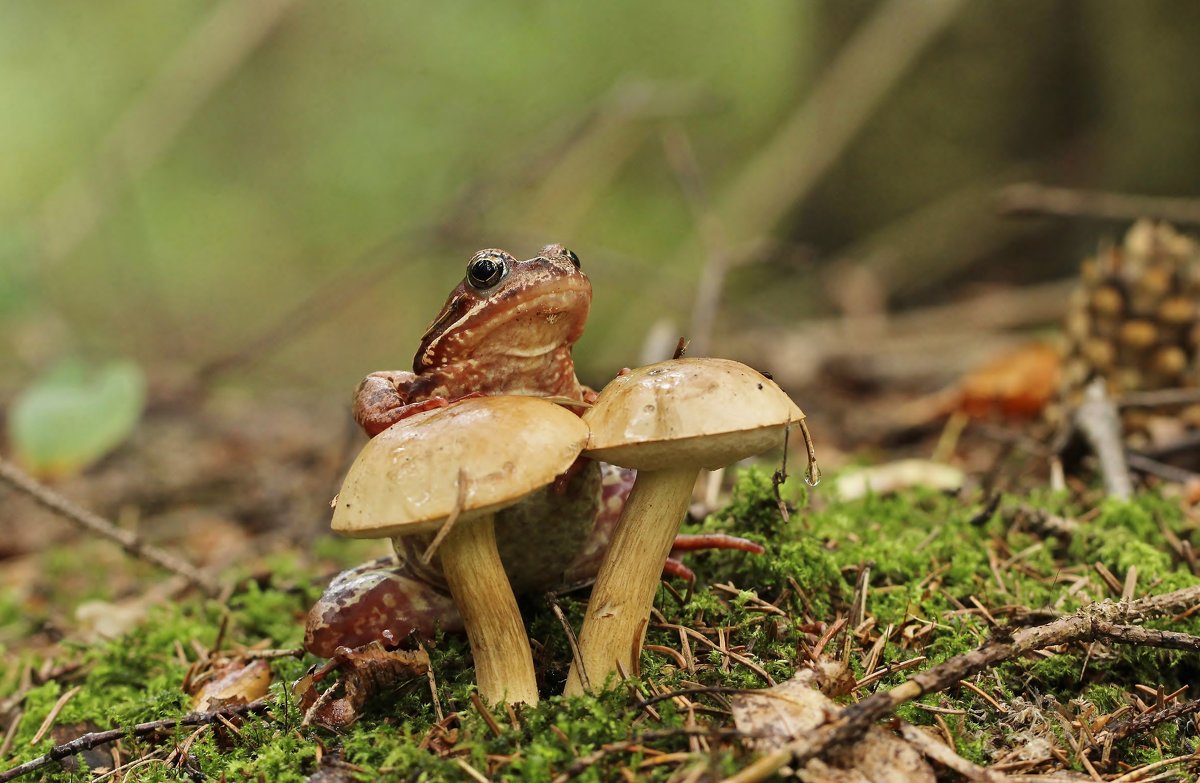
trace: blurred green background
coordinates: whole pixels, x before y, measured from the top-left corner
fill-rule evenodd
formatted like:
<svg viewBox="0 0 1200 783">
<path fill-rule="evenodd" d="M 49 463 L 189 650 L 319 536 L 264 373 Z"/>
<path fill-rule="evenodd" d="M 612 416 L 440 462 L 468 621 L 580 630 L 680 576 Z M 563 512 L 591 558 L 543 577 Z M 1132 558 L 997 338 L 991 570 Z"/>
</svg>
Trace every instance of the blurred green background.
<svg viewBox="0 0 1200 783">
<path fill-rule="evenodd" d="M 584 379 L 596 385 L 622 365 L 636 364 L 654 323 L 669 335 L 687 334 L 707 260 L 715 254 L 726 264 L 709 352 L 732 352 L 736 334 L 755 326 L 786 330 L 805 319 L 838 315 L 847 272 L 867 268 L 889 311 L 942 301 L 984 283 L 1019 284 L 1069 275 L 1106 225 L 1001 219 L 993 207 L 996 188 L 1021 180 L 1169 195 L 1193 195 L 1200 169 L 1200 81 L 1194 77 L 1200 6 L 1193 2 L 962 2 L 958 0 L 565 3 L 528 0 L 508 3 L 274 0 L 128 0 L 120 2 L 5 0 L 0 36 L 0 392 L 6 400 L 40 371 L 65 356 L 133 358 L 161 385 L 196 374 L 222 387 L 278 388 L 342 398 L 368 370 L 407 368 L 420 333 L 479 247 L 502 246 L 523 258 L 555 240 L 577 251 L 595 285 L 593 318 L 577 350 Z"/>
</svg>

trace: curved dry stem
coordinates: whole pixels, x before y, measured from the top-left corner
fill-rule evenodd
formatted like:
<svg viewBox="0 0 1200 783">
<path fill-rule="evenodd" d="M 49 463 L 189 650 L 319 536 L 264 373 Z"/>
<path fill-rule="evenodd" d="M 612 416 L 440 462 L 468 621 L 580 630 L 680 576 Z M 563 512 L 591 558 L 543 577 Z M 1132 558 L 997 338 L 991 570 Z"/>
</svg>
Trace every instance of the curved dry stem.
<svg viewBox="0 0 1200 783">
<path fill-rule="evenodd" d="M 479 692 L 490 703 L 515 702 L 538 703 L 538 695 L 530 645 L 516 601 L 497 551 L 492 514 L 470 519 L 459 519 L 441 545 L 442 565 L 448 586 L 463 618 L 473 655 Z"/>
<path fill-rule="evenodd" d="M 578 661 L 572 664 L 565 690 L 566 695 L 583 694 L 585 679 L 589 689 L 602 687 L 608 675 L 619 670 L 633 671 L 633 659 L 641 647 L 641 643 L 663 567 L 684 517 L 699 470 L 694 467 L 639 472 L 597 576 L 579 639 L 580 659 L 586 678 L 581 677 Z"/>
</svg>

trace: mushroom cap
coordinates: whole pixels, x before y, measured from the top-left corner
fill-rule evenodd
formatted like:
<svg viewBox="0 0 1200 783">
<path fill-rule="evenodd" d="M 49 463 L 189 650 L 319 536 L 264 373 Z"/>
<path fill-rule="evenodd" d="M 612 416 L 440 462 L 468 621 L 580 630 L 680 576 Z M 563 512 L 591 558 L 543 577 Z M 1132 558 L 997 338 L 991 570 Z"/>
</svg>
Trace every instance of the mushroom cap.
<svg viewBox="0 0 1200 783">
<path fill-rule="evenodd" d="M 582 417 L 592 430 L 586 456 L 641 471 L 691 466 L 714 469 L 782 445 L 785 430 L 803 419 L 805 415 L 771 379 L 737 361 L 714 358 L 680 358 L 642 367 L 614 379 L 602 390 L 595 404 Z"/>
<path fill-rule="evenodd" d="M 552 482 L 572 464 L 587 441 L 588 429 L 577 415 L 553 403 L 533 397 L 498 396 L 469 399 L 404 418 L 369 441 L 351 467 L 337 498 L 331 526 L 336 533 L 363 538 L 398 536 L 434 531 L 459 506 L 460 519 L 495 511 Z M 460 475 L 466 479 L 460 502 Z"/>
</svg>

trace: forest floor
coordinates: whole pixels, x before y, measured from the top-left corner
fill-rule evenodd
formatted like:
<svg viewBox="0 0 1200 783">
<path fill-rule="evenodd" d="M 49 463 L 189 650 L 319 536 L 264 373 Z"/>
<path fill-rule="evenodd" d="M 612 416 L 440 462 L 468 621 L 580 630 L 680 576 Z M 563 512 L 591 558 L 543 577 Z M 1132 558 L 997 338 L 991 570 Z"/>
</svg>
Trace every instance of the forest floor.
<svg viewBox="0 0 1200 783">
<path fill-rule="evenodd" d="M 340 541 L 318 533 L 354 440 L 335 450 L 296 421 L 339 421 L 332 411 L 295 410 L 272 421 L 236 404 L 200 422 L 152 414 L 134 439 L 85 478 L 63 482 L 57 490 L 99 508 L 118 508 L 121 523 L 219 573 L 219 594 L 212 598 L 103 542 L 78 534 L 14 497 L 13 508 L 48 545 L 11 542 L 1 600 L 0 781 L 27 769 L 34 780 L 483 780 L 762 780 L 793 772 L 805 780 L 1194 780 L 1196 731 L 1200 581 L 1194 556 L 1197 516 L 1180 487 L 1149 479 L 1130 501 L 1113 500 L 1092 483 L 1069 480 L 1058 492 L 1047 489 L 1045 452 L 1019 438 L 997 439 L 995 428 L 967 429 L 957 460 L 992 469 L 967 473 L 926 462 L 891 463 L 893 472 L 918 471 L 889 491 L 876 468 L 843 465 L 814 488 L 795 475 L 777 488 L 770 465 L 741 469 L 715 507 L 698 501 L 688 531 L 733 531 L 763 544 L 764 555 L 717 551 L 690 556 L 698 583 L 662 582 L 637 673 L 602 696 L 558 697 L 572 654 L 557 608 L 574 629 L 580 625 L 587 591 L 523 599 L 543 700 L 537 707 L 487 708 L 474 693 L 469 648 L 460 636 L 442 634 L 422 645 L 428 655 L 360 650 L 316 687 L 303 677 L 322 661 L 300 651 L 304 614 L 335 571 L 384 552 L 378 542 Z M 306 717 L 296 692 L 333 687 L 356 720 L 331 728 L 320 709 Z M 222 692 L 207 682 L 232 671 L 236 680 Z M 290 530 L 263 520 L 294 519 Z"/>
</svg>

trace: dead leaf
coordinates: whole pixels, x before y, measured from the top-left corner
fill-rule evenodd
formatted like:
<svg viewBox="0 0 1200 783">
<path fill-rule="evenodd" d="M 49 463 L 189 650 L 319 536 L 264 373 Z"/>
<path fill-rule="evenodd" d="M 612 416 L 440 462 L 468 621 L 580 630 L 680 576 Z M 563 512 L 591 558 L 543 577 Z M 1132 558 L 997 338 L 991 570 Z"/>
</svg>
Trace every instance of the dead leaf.
<svg viewBox="0 0 1200 783">
<path fill-rule="evenodd" d="M 121 602 L 110 602 L 98 600 L 86 601 L 78 606 L 75 613 L 76 631 L 83 640 L 91 642 L 116 639 L 136 627 L 145 619 L 148 609 L 147 603 L 139 598 Z"/>
<path fill-rule="evenodd" d="M 941 491 L 956 491 L 962 487 L 966 479 L 964 471 L 951 465 L 934 461 L 913 458 L 863 468 L 847 470 L 837 477 L 836 488 L 840 497 L 846 500 L 858 499 L 871 493 L 885 494 L 919 486 L 927 487 Z"/>
<path fill-rule="evenodd" d="M 358 719 L 360 709 L 370 695 L 380 692 L 401 680 L 425 674 L 430 666 L 428 655 L 424 650 L 413 651 L 389 649 L 388 643 L 380 640 L 355 648 L 339 647 L 332 658 L 322 666 L 311 670 L 293 684 L 293 691 L 298 698 L 300 708 L 305 711 L 303 725 L 317 724 L 334 730 L 346 729 Z M 317 693 L 315 685 L 330 674 L 340 669 L 345 673 L 342 679 L 323 692 Z"/>
<path fill-rule="evenodd" d="M 992 359 L 968 374 L 959 382 L 960 396 L 958 409 L 972 417 L 985 418 L 996 414 L 1012 418 L 1031 418 L 1039 416 L 1047 403 L 1057 394 L 1062 354 L 1054 346 L 1044 342 L 1032 342 Z"/>
<path fill-rule="evenodd" d="M 221 658 L 212 663 L 206 675 L 193 677 L 194 686 L 190 690 L 193 696 L 193 709 L 198 712 L 210 712 L 228 706 L 249 703 L 266 695 L 271 679 L 271 670 L 266 660 L 225 659 Z"/>
<path fill-rule="evenodd" d="M 812 668 L 801 670 L 790 680 L 760 691 L 733 697 L 731 703 L 735 727 L 753 738 L 753 747 L 764 752 L 780 749 L 799 737 L 825 724 L 841 708 L 825 693 L 843 693 L 853 686 L 853 678 L 841 663 L 827 660 Z M 831 749 L 823 758 L 811 761 L 796 775 L 807 783 L 935 783 L 933 771 L 918 752 L 906 742 L 879 727 L 873 727 L 851 747 Z"/>
</svg>

